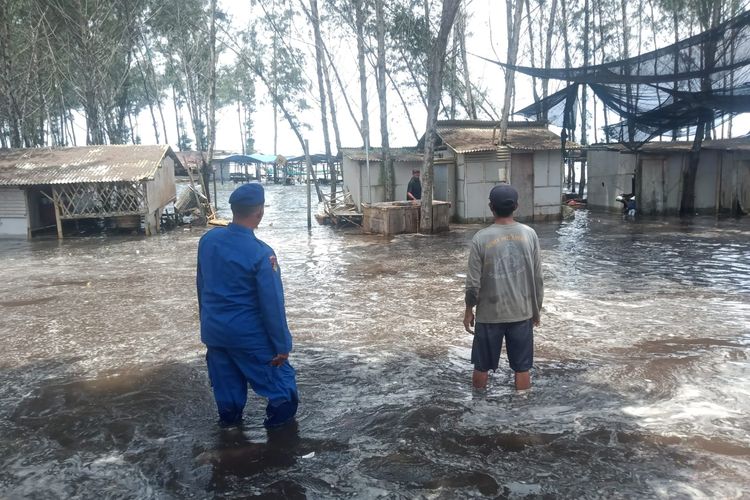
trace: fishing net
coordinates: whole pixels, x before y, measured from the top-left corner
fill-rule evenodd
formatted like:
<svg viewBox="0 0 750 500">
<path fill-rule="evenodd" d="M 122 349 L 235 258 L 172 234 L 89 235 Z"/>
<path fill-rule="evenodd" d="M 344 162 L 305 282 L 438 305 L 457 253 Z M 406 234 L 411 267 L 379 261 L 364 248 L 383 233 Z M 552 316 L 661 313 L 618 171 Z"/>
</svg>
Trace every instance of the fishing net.
<svg viewBox="0 0 750 500">
<path fill-rule="evenodd" d="M 536 78 L 565 80 L 569 83 L 565 88 L 515 113 L 531 118 L 540 119 L 545 117 L 550 122 L 563 128 L 563 136 L 568 137 L 566 131 L 575 129 L 577 99 L 581 85 L 587 85 L 608 109 L 619 115 L 622 121 L 604 127 L 608 139 L 628 143 L 635 149 L 652 138 L 664 134 L 677 138 L 692 134 L 700 123 L 704 123 L 709 130 L 736 114 L 750 112 L 750 10 L 707 31 L 660 49 L 628 59 L 597 65 L 568 69 L 554 68 L 548 69 L 509 65 L 492 61 L 505 67 Z"/>
</svg>

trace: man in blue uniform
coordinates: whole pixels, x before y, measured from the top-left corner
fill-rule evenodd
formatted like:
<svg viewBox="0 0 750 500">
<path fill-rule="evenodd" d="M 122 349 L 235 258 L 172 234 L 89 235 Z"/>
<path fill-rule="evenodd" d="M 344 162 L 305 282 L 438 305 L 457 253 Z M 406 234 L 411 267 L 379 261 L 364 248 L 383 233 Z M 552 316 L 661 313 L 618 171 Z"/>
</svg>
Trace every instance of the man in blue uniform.
<svg viewBox="0 0 750 500">
<path fill-rule="evenodd" d="M 240 424 L 247 399 L 248 382 L 256 393 L 268 399 L 265 427 L 277 427 L 293 420 L 298 407 L 298 395 L 294 370 L 287 360 L 292 347 L 292 340 L 286 319 L 280 270 L 275 253 L 268 245 L 256 238 L 254 232 L 264 215 L 264 189 L 259 183 L 243 184 L 231 194 L 229 201 L 233 214 L 233 222 L 226 227 L 212 229 L 201 238 L 198 249 L 197 288 L 202 341 L 207 347 L 206 361 L 222 427 Z"/>
</svg>

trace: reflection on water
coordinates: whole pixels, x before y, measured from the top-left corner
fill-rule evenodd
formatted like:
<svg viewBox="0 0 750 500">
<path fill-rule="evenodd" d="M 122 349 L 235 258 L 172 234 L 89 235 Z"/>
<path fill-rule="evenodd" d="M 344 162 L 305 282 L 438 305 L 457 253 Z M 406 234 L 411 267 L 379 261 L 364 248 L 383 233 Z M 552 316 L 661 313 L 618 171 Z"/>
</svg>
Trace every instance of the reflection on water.
<svg viewBox="0 0 750 500">
<path fill-rule="evenodd" d="M 480 496 L 521 497 L 742 497 L 750 480 L 750 238 L 748 220 L 670 219 L 623 220 L 618 216 L 577 212 L 574 220 L 534 225 L 541 238 L 547 289 L 541 327 L 537 331 L 533 391 L 516 395 L 506 363 L 492 378 L 487 393 L 473 393 L 470 387 L 470 338 L 461 327 L 467 243 L 480 225 L 454 226 L 449 233 L 435 236 L 404 235 L 388 238 L 317 226 L 307 232 L 304 186 L 268 186 L 266 217 L 259 233 L 280 255 L 302 400 L 297 428 L 270 435 L 261 426 L 264 404 L 251 398 L 243 429 L 219 431 L 199 343 L 194 286 L 195 249 L 204 228 L 184 228 L 156 237 L 92 237 L 62 241 L 0 241 L 0 341 L 4 351 L 0 361 L 0 496 L 14 498 L 124 497 L 157 498 L 264 496 L 269 498 L 415 496 L 446 498 Z M 231 185 L 219 190 L 221 215 L 229 217 L 226 204 Z"/>
</svg>

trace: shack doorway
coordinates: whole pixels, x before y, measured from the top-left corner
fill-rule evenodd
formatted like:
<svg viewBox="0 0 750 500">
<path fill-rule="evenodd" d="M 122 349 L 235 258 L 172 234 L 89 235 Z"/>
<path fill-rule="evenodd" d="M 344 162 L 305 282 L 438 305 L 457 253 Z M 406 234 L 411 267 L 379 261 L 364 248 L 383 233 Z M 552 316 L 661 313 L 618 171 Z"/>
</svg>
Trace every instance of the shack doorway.
<svg viewBox="0 0 750 500">
<path fill-rule="evenodd" d="M 53 195 L 51 186 L 37 186 L 27 189 L 27 200 L 29 215 L 29 233 L 31 237 L 40 236 L 47 236 L 56 234 L 56 225 L 55 206 L 51 199 Z"/>
<path fill-rule="evenodd" d="M 434 198 L 435 200 L 448 201 L 448 164 L 434 164 L 434 182 L 433 186 Z"/>
</svg>

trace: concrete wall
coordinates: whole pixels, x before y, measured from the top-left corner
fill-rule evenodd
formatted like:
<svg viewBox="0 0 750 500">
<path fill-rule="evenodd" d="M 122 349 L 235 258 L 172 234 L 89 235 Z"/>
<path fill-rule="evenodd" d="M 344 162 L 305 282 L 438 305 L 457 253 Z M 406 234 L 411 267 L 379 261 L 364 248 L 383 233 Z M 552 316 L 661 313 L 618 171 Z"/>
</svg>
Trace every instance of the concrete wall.
<svg viewBox="0 0 750 500">
<path fill-rule="evenodd" d="M 0 237 L 17 237 L 26 238 L 28 235 L 28 214 L 25 191 L 17 187 L 0 187 Z"/>
<path fill-rule="evenodd" d="M 636 162 L 635 156 L 621 154 L 617 151 L 597 150 L 588 150 L 587 172 L 588 176 L 587 189 L 587 198 L 589 208 L 593 209 L 615 211 L 621 211 L 623 205 L 615 200 L 617 195 L 624 193 L 630 193 L 632 189 L 632 180 L 635 174 Z"/>
</svg>

